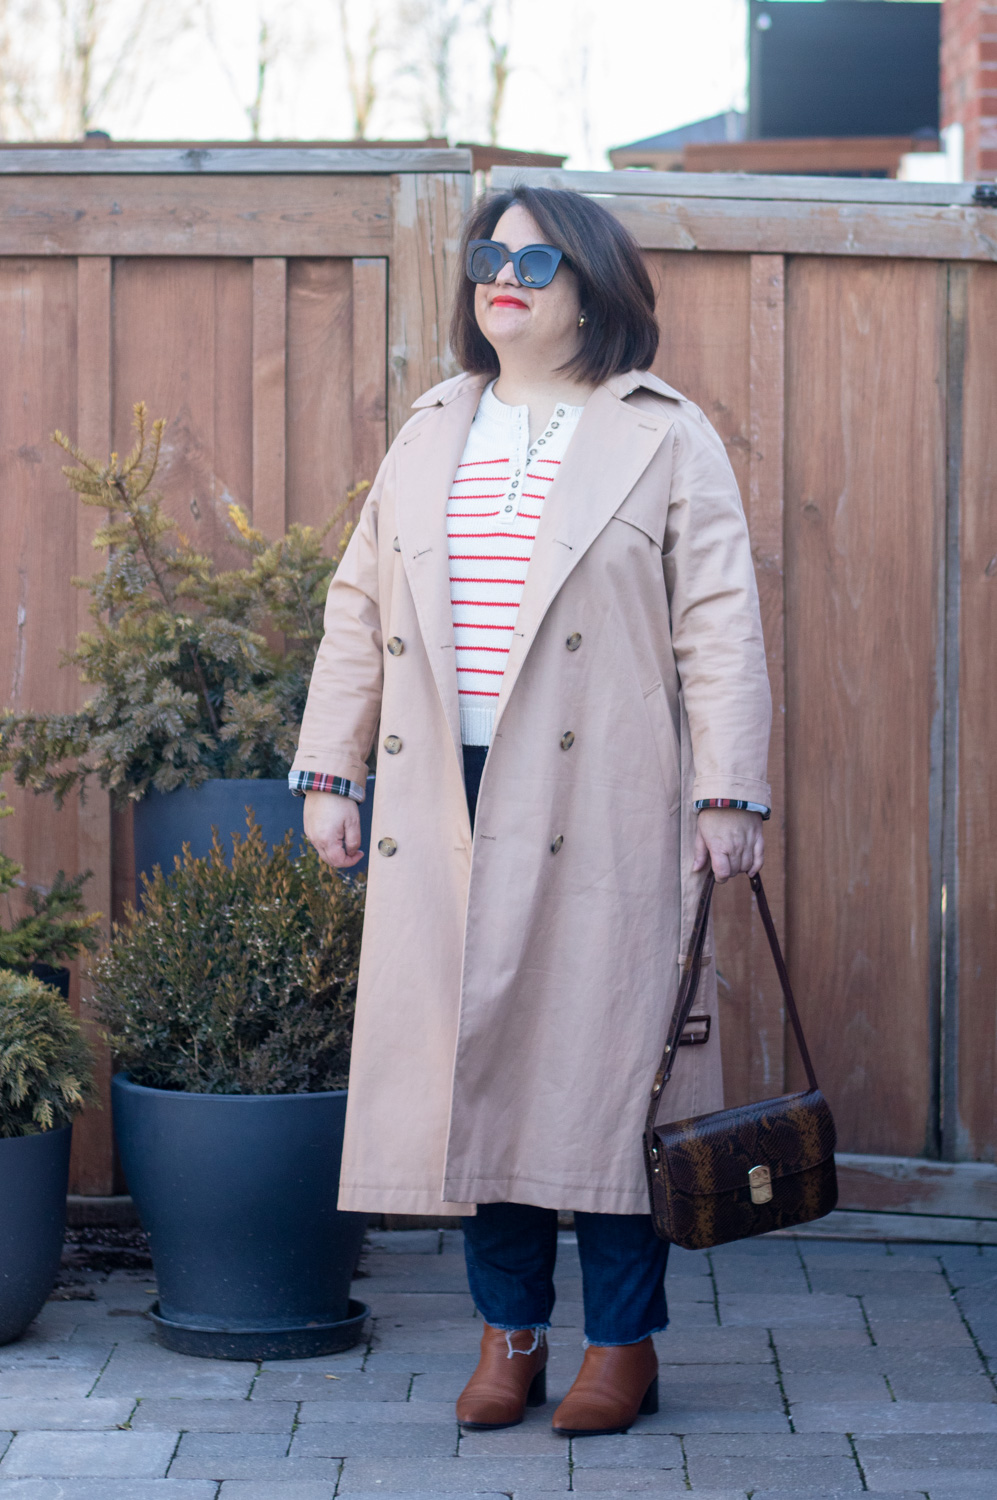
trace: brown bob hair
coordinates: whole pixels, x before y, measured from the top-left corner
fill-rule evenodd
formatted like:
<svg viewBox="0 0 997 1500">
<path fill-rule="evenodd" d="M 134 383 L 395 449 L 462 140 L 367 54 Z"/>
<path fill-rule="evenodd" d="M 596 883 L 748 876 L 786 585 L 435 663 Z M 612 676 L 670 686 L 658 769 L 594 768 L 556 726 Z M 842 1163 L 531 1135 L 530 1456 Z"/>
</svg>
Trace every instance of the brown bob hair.
<svg viewBox="0 0 997 1500">
<path fill-rule="evenodd" d="M 465 275 L 466 250 L 470 240 L 491 238 L 502 213 L 517 203 L 533 217 L 546 242 L 559 249 L 579 280 L 581 306 L 586 319 L 580 351 L 562 368 L 565 373 L 597 385 L 616 373 L 649 368 L 657 352 L 659 335 L 654 315 L 654 291 L 636 240 L 610 212 L 592 199 L 570 190 L 522 186 L 482 198 L 470 211 L 462 234 L 457 286 L 451 321 L 450 342 L 454 356 L 464 371 L 495 376 L 500 372 L 498 356 L 477 325 L 474 309 L 475 284 Z"/>
</svg>

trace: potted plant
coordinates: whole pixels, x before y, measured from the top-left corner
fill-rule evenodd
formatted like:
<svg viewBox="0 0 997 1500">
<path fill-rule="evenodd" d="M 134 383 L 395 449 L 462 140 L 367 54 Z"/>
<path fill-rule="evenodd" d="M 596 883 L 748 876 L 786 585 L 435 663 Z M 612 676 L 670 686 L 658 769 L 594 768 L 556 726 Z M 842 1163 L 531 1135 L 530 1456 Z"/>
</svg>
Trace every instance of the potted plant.
<svg viewBox="0 0 997 1500">
<path fill-rule="evenodd" d="M 363 883 L 344 879 L 324 866 L 311 848 L 296 859 L 292 834 L 273 850 L 251 817 L 245 838 L 235 837 L 229 861 L 216 835 L 208 858 L 185 853 L 169 877 L 159 871 L 145 883 L 142 911 L 131 909 L 92 971 L 95 1004 L 126 1071 L 112 1079 L 115 1131 L 128 1184 L 150 1243 L 160 1294 L 152 1315 L 160 1342 L 180 1352 L 235 1359 L 307 1357 L 353 1346 L 368 1310 L 348 1297 L 366 1217 L 336 1211 L 363 906 Z"/>
<path fill-rule="evenodd" d="M 96 691 L 80 710 L 66 714 L 5 714 L 0 729 L 18 783 L 53 795 L 58 806 L 73 788 L 83 794 L 92 776 L 122 804 L 135 804 L 136 872 L 169 867 L 185 842 L 198 854 L 207 854 L 213 825 L 226 835 L 241 828 L 248 803 L 272 844 L 280 841 L 289 827 L 301 833 L 301 802 L 288 795 L 286 779 L 297 738 L 314 657 L 322 632 L 325 594 L 351 530 L 348 526 L 331 556 L 323 549 L 328 534 L 368 486 L 365 482 L 349 492 L 342 510 L 321 529 L 293 524 L 285 536 L 269 543 L 235 504 L 229 506 L 233 541 L 247 556 L 244 567 L 223 571 L 196 549 L 163 509 L 162 496 L 154 489 L 165 423 L 150 423 L 141 402 L 134 408 L 135 446 L 125 460 L 113 453 L 106 464 L 89 457 L 58 432 L 54 438 L 75 461 L 64 469 L 70 487 L 84 504 L 100 508 L 107 516 L 94 541 L 107 555 L 102 572 L 76 583 L 90 593 L 92 625 L 66 659 Z M 369 822 L 370 797 L 362 811 Z"/>
<path fill-rule="evenodd" d="M 19 1337 L 41 1309 L 55 1281 L 63 1243 L 72 1118 L 85 1104 L 95 1101 L 90 1052 L 79 1025 L 63 998 L 35 977 L 0 968 L 0 1260 L 0 1346 Z"/>
</svg>

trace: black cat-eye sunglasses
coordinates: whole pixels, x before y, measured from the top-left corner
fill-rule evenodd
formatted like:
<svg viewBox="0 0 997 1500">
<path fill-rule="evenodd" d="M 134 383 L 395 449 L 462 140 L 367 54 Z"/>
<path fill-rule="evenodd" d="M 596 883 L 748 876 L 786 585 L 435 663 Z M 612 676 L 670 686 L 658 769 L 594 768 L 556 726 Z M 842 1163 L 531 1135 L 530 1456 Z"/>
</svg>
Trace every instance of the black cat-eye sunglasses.
<svg viewBox="0 0 997 1500">
<path fill-rule="evenodd" d="M 526 246 L 513 253 L 503 244 L 492 239 L 471 240 L 467 250 L 465 268 L 468 279 L 478 284 L 489 284 L 494 282 L 503 265 L 508 262 L 512 263 L 514 273 L 519 284 L 534 288 L 549 286 L 562 259 L 562 251 L 551 246 L 540 244 Z"/>
</svg>

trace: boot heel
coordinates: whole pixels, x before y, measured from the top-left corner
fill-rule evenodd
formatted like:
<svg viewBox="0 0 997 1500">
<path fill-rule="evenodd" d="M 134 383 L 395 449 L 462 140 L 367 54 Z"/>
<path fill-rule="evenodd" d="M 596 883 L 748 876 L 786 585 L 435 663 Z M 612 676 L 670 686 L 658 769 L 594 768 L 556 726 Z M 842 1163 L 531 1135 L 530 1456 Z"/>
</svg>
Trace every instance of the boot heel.
<svg viewBox="0 0 997 1500">
<path fill-rule="evenodd" d="M 544 1405 L 547 1401 L 546 1378 L 546 1368 L 542 1368 L 535 1376 L 532 1381 L 527 1394 L 526 1405 L 531 1408 Z"/>
<path fill-rule="evenodd" d="M 655 1376 L 646 1392 L 639 1408 L 639 1415 L 653 1415 L 658 1413 L 659 1404 L 658 1376 Z"/>
</svg>

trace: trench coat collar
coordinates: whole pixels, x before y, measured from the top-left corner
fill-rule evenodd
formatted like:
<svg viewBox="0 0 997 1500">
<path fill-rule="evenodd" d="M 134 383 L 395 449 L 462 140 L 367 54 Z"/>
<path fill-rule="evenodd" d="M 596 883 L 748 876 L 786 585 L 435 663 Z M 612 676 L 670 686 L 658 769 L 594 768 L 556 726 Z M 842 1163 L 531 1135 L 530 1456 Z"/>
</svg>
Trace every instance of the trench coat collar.
<svg viewBox="0 0 997 1500">
<path fill-rule="evenodd" d="M 543 618 L 566 579 L 640 477 L 671 427 L 674 415 L 666 406 L 658 413 L 627 404 L 625 397 L 642 388 L 677 403 L 686 399 L 650 372 L 632 371 L 608 378 L 589 398 L 558 475 L 547 495 L 533 550 L 496 712 L 496 727 Z M 437 686 L 458 757 L 461 741 L 445 518 L 450 489 L 487 376 L 462 374 L 439 383 L 412 403 L 417 411 L 438 409 L 437 418 L 415 423 L 407 434 L 403 432 L 397 470 L 399 489 L 407 498 L 398 513 L 399 541 L 403 563 Z"/>
<path fill-rule="evenodd" d="M 590 396 L 544 504 L 496 708 L 496 731 L 541 622 L 568 577 L 641 477 L 674 422 L 674 406 L 653 410 L 626 404 L 625 397 L 641 387 L 676 402 L 684 399 L 647 371 L 616 376 L 601 385 Z"/>
</svg>

